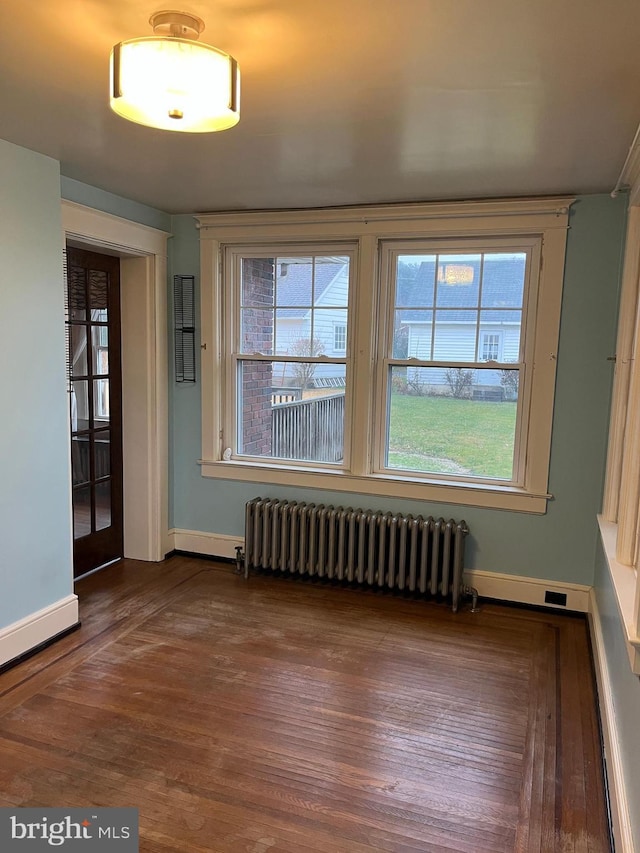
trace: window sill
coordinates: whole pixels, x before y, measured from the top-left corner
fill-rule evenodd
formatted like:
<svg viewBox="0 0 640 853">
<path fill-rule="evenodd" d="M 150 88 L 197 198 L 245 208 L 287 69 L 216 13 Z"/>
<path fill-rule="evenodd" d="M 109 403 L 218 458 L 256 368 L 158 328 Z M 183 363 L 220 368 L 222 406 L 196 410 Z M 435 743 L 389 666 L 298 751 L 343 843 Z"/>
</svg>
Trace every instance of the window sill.
<svg viewBox="0 0 640 853">
<path fill-rule="evenodd" d="M 623 565 L 615 559 L 616 545 L 617 525 L 604 519 L 600 514 L 598 517 L 601 539 L 617 601 L 618 610 L 623 629 L 623 633 L 632 670 L 636 675 L 640 675 L 640 638 L 636 633 L 634 623 L 634 604 L 636 591 L 637 573 L 633 568 Z"/>
<path fill-rule="evenodd" d="M 551 496 L 546 494 L 535 494 L 516 487 L 431 480 L 425 481 L 381 474 L 358 476 L 343 471 L 301 467 L 289 468 L 283 465 L 276 467 L 266 464 L 241 462 L 236 460 L 224 461 L 200 460 L 202 476 L 237 481 L 310 488 L 375 496 L 417 500 L 523 512 L 535 514 L 544 514 Z"/>
</svg>

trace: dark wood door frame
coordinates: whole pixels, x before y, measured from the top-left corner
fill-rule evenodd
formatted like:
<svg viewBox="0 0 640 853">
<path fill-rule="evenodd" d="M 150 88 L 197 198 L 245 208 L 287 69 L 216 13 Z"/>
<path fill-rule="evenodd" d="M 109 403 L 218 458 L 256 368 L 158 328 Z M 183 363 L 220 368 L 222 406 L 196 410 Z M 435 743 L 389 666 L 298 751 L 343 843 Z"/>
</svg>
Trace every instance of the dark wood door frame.
<svg viewBox="0 0 640 853">
<path fill-rule="evenodd" d="M 71 390 L 71 444 L 73 487 L 74 541 L 74 577 L 81 575 L 123 555 L 122 389 L 120 323 L 120 283 L 119 258 L 67 247 L 68 292 L 68 320 Z"/>
</svg>

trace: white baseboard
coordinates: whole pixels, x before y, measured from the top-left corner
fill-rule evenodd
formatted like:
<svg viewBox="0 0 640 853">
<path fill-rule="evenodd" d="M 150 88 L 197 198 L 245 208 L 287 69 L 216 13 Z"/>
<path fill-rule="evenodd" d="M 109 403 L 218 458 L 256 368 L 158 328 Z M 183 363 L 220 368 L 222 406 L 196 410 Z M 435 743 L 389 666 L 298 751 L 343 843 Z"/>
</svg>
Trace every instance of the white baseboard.
<svg viewBox="0 0 640 853">
<path fill-rule="evenodd" d="M 589 617 L 598 691 L 599 708 L 603 734 L 612 827 L 616 853 L 634 853 L 634 843 L 631 831 L 630 812 L 624 779 L 620 742 L 618 734 L 615 711 L 600 617 L 595 594 L 592 589 L 590 596 L 590 612 Z"/>
<path fill-rule="evenodd" d="M 559 610 L 570 610 L 580 612 L 589 612 L 589 586 L 539 579 L 522 577 L 477 570 L 464 570 L 464 583 L 477 588 L 481 597 L 549 607 Z M 244 547 L 244 537 L 181 529 L 169 530 L 169 539 L 172 549 L 210 556 L 216 556 L 233 559 L 236 557 L 235 546 Z M 546 590 L 567 594 L 566 606 L 545 603 L 545 594 Z"/>
<path fill-rule="evenodd" d="M 236 555 L 235 546 L 244 547 L 244 537 L 180 529 L 171 529 L 169 533 L 169 539 L 173 549 L 202 555 L 235 559 Z"/>
<path fill-rule="evenodd" d="M 523 577 L 478 570 L 464 570 L 464 583 L 477 589 L 481 598 L 486 597 L 500 600 L 548 607 L 561 611 L 589 612 L 589 600 L 590 586 L 533 578 Z M 567 594 L 566 605 L 555 605 L 545 601 L 545 591 Z"/>
<path fill-rule="evenodd" d="M 78 623 L 78 600 L 76 595 L 72 594 L 0 630 L 0 666 L 21 656 L 42 644 Z"/>
</svg>

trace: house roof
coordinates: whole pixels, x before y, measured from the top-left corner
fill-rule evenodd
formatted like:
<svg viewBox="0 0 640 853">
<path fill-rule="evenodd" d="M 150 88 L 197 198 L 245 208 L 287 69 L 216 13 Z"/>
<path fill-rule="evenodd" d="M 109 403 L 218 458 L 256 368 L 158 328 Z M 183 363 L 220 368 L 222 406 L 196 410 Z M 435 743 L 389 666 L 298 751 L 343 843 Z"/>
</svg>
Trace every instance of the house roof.
<svg viewBox="0 0 640 853">
<path fill-rule="evenodd" d="M 483 264 L 479 255 L 469 256 L 439 256 L 437 264 L 435 255 L 424 260 L 418 265 L 399 264 L 396 306 L 407 309 L 400 311 L 400 320 L 405 323 L 432 322 L 434 308 L 439 322 L 476 322 L 478 307 L 481 312 L 481 322 L 520 322 L 523 296 L 526 256 L 520 253 L 507 255 L 503 254 L 485 254 Z"/>
<path fill-rule="evenodd" d="M 343 269 L 345 265 L 341 263 L 315 264 L 315 281 L 312 296 L 312 265 L 301 263 L 288 263 L 285 268 L 286 272 L 282 274 L 282 265 L 278 263 L 276 282 L 276 299 L 277 319 L 304 318 L 308 313 L 313 301 L 317 305 L 323 298 L 332 283 Z M 288 306 L 283 309 L 279 306 Z"/>
</svg>

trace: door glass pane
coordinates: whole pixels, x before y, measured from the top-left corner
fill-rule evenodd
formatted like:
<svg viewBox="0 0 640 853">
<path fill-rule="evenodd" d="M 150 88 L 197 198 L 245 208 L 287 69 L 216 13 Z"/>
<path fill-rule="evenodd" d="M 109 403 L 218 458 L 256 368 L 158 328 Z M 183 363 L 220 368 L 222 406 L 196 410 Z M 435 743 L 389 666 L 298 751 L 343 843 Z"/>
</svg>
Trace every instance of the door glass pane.
<svg viewBox="0 0 640 853">
<path fill-rule="evenodd" d="M 71 427 L 73 432 L 85 430 L 89 429 L 89 413 L 88 380 L 77 380 L 72 382 L 70 398 L 71 412 Z"/>
<path fill-rule="evenodd" d="M 111 472 L 110 467 L 110 430 L 99 430 L 94 433 L 94 461 L 95 479 L 98 479 L 109 476 Z"/>
<path fill-rule="evenodd" d="M 90 478 L 89 449 L 89 437 L 86 435 L 72 437 L 71 449 L 73 486 L 89 482 Z"/>
<path fill-rule="evenodd" d="M 111 481 L 107 480 L 96 484 L 95 488 L 96 504 L 95 508 L 96 520 L 96 531 L 108 528 L 111 524 Z"/>
<path fill-rule="evenodd" d="M 78 539 L 91 533 L 91 487 L 87 485 L 78 488 L 74 488 L 73 493 L 74 538 Z"/>
<path fill-rule="evenodd" d="M 109 374 L 108 332 L 107 327 L 100 327 L 94 326 L 91 333 L 92 341 L 92 371 L 94 375 L 100 375 Z"/>
<path fill-rule="evenodd" d="M 93 400 L 94 410 L 93 414 L 95 427 L 108 424 L 110 416 L 109 383 L 109 379 L 97 379 L 93 381 Z"/>
<path fill-rule="evenodd" d="M 107 317 L 106 313 L 108 306 L 108 274 L 102 271 L 88 270 L 89 299 L 89 306 L 91 310 L 92 319 L 97 320 L 106 321 Z M 105 316 L 97 316 L 93 313 L 97 310 L 104 311 Z"/>
<path fill-rule="evenodd" d="M 73 376 L 86 376 L 88 372 L 87 367 L 87 330 L 85 325 L 70 325 L 71 367 Z"/>
<path fill-rule="evenodd" d="M 82 321 L 86 320 L 86 297 L 85 274 L 83 269 L 75 266 L 69 266 L 68 271 L 68 286 L 69 316 L 71 321 Z"/>
</svg>

